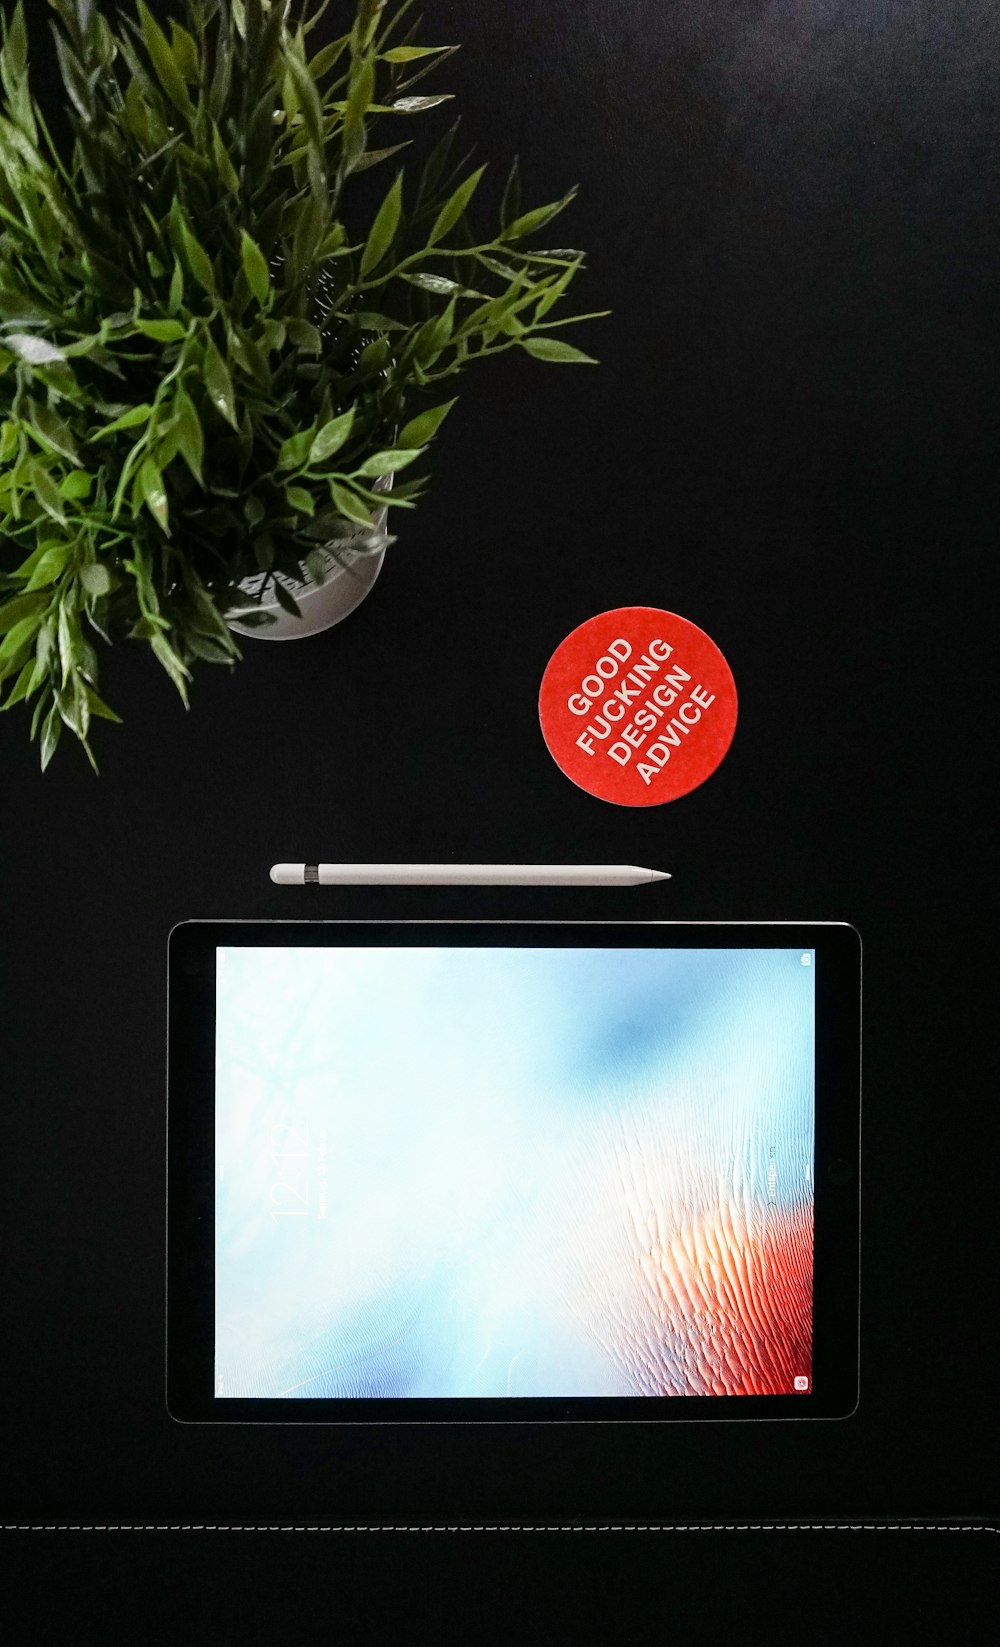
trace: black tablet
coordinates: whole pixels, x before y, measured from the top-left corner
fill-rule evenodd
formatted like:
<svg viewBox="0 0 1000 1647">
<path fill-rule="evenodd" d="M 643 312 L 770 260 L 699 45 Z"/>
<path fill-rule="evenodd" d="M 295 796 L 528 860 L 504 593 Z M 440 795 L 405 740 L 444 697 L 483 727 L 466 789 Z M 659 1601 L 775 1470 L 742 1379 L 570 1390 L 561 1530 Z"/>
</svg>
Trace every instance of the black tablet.
<svg viewBox="0 0 1000 1647">
<path fill-rule="evenodd" d="M 180 1422 L 350 1423 L 670 1421 L 846 1417 L 857 1405 L 860 938 L 845 924 L 488 923 L 186 922 L 171 933 L 169 963 L 167 1406 Z"/>
</svg>

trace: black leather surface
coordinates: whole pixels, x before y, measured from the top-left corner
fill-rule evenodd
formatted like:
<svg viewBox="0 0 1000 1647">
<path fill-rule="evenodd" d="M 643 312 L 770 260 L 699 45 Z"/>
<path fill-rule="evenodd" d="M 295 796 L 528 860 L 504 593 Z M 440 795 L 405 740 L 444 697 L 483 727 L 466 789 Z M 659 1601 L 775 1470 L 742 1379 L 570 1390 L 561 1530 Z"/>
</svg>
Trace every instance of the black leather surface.
<svg viewBox="0 0 1000 1647">
<path fill-rule="evenodd" d="M 203 672 L 186 716 L 165 676 L 125 646 L 108 660 L 107 693 L 127 714 L 100 742 L 101 778 L 68 748 L 40 778 L 19 717 L 0 721 L 3 796 L 4 1518 L 9 1522 L 408 1522 L 474 1520 L 988 1517 L 996 1505 L 996 1087 L 992 1080 L 994 947 L 989 907 L 995 840 L 987 799 L 995 697 L 992 601 L 998 512 L 996 98 L 1000 34 L 990 5 L 630 0 L 522 0 L 516 7 L 427 0 L 428 34 L 465 45 L 449 72 L 469 133 L 501 176 L 517 148 L 533 199 L 582 186 L 560 234 L 591 251 L 580 298 L 615 315 L 580 335 L 603 360 L 598 371 L 559 370 L 509 356 L 469 382 L 436 451 L 433 493 L 405 523 L 372 597 L 339 631 L 289 646 L 249 642 L 236 676 Z M 162 1404 L 165 946 L 169 926 L 187 916 L 299 916 L 479 915 L 850 919 L 863 933 L 866 964 L 861 1408 L 850 1422 L 623 1431 L 325 1432 L 177 1428 Z M 728 759 L 705 787 L 671 806 L 633 812 L 589 799 L 560 775 L 540 742 L 535 705 L 540 674 L 558 640 L 591 613 L 630 602 L 665 606 L 701 624 L 725 651 L 740 690 L 740 724 Z M 351 860 L 610 860 L 669 868 L 673 881 L 625 894 L 280 891 L 267 883 L 270 862 L 318 856 Z"/>
</svg>

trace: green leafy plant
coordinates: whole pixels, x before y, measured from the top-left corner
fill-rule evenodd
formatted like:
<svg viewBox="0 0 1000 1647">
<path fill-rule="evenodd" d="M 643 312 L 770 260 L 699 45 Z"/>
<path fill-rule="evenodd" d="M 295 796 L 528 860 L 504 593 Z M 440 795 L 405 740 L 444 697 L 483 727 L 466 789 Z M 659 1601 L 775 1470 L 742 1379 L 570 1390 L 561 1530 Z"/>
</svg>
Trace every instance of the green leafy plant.
<svg viewBox="0 0 1000 1647">
<path fill-rule="evenodd" d="M 323 548 L 372 523 L 375 508 L 412 509 L 426 480 L 412 475 L 455 400 L 441 386 L 472 362 L 515 348 L 546 362 L 589 363 L 557 330 L 585 316 L 553 317 L 584 260 L 576 249 L 536 249 L 533 241 L 574 196 L 524 211 L 515 162 L 487 233 L 473 227 L 485 168 L 454 161 L 455 126 L 436 143 L 418 172 L 403 165 L 408 121 L 448 99 L 412 90 L 457 48 L 422 45 L 402 26 L 408 3 L 386 17 L 385 0 L 337 0 L 346 32 L 314 51 L 312 37 L 331 0 L 176 0 L 180 18 L 162 28 L 141 0 L 130 15 L 103 16 L 96 0 L 50 0 L 69 137 L 55 141 L 29 86 L 27 30 L 20 0 L 0 35 L 0 679 L 7 683 L 5 707 L 28 704 L 44 770 L 66 725 L 90 751 L 91 720 L 118 718 L 98 694 L 98 641 L 126 635 L 146 641 L 185 702 L 195 661 L 231 664 L 241 655 L 227 622 L 245 578 L 293 613 L 298 608 L 279 575 L 323 581 Z M 386 496 L 380 486 L 409 469 Z"/>
</svg>

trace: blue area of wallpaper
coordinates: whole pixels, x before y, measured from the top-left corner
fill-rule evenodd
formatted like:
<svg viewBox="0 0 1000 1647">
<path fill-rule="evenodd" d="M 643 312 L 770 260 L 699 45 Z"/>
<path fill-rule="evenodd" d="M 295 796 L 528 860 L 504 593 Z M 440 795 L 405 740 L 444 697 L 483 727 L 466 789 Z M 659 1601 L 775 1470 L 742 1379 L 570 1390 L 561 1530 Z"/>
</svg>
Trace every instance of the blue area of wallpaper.
<svg viewBox="0 0 1000 1647">
<path fill-rule="evenodd" d="M 221 1396 L 351 1397 L 534 1396 L 780 1393 L 811 1373 L 814 960 L 798 951 L 487 949 L 230 948 L 218 953 L 216 1185 L 216 1393 Z"/>
</svg>

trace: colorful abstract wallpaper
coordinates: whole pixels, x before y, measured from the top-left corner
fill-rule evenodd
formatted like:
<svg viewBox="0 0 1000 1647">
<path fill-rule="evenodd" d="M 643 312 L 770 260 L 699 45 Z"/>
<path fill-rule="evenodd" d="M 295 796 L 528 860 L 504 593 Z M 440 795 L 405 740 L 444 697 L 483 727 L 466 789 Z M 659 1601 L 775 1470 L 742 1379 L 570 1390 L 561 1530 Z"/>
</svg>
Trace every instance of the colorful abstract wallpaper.
<svg viewBox="0 0 1000 1647">
<path fill-rule="evenodd" d="M 796 950 L 500 948 L 231 948 L 217 952 L 215 1395 L 308 1398 L 734 1396 L 805 1393 L 811 1382 L 815 954 Z"/>
</svg>

